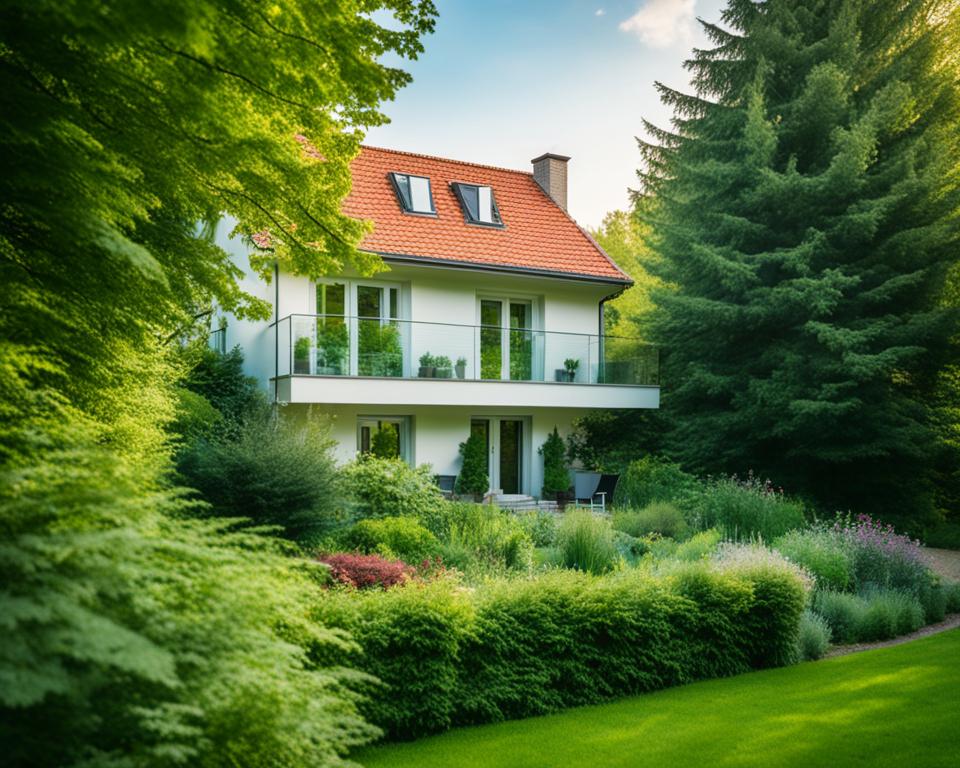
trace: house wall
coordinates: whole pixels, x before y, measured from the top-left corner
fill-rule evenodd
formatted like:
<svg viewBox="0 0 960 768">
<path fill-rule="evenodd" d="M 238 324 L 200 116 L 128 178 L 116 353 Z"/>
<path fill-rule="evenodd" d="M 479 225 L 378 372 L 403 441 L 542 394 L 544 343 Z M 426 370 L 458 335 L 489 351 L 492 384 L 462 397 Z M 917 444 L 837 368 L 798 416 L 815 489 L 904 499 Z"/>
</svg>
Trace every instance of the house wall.
<svg viewBox="0 0 960 768">
<path fill-rule="evenodd" d="M 471 419 L 495 416 L 506 417 L 527 417 L 527 433 L 524 438 L 523 491 L 539 497 L 543 482 L 543 460 L 536 452 L 555 425 L 564 437 L 569 434 L 573 419 L 587 412 L 579 409 L 523 409 L 468 407 L 399 407 L 379 409 L 361 405 L 323 406 L 320 412 L 332 418 L 332 435 L 337 442 L 336 459 L 342 463 L 355 459 L 357 452 L 357 421 L 359 417 L 381 416 L 412 416 L 412 464 L 431 464 L 434 474 L 455 475 L 460 471 L 459 444 L 469 437 Z M 287 405 L 284 410 L 298 418 L 304 418 L 311 406 L 299 405 Z"/>
</svg>

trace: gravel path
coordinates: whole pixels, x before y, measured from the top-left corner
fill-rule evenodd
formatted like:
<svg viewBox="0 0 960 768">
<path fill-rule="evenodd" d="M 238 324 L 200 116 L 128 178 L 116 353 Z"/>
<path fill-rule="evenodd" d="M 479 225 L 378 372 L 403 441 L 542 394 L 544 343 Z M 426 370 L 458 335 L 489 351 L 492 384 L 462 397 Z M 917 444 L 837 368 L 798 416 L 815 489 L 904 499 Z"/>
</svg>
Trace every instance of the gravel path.
<svg viewBox="0 0 960 768">
<path fill-rule="evenodd" d="M 926 548 L 925 552 L 930 562 L 931 568 L 938 573 L 945 579 L 951 581 L 960 582 L 960 551 L 934 548 Z"/>
</svg>

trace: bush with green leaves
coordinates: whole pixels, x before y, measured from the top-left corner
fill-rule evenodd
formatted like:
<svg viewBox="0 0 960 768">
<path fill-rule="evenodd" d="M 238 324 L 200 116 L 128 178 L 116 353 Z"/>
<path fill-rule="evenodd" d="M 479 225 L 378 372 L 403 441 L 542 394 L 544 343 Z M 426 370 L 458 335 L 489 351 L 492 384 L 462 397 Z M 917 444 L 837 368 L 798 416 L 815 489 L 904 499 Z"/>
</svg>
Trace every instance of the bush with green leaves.
<svg viewBox="0 0 960 768">
<path fill-rule="evenodd" d="M 566 456 L 566 447 L 555 426 L 538 450 L 538 454 L 543 457 L 544 475 L 542 494 L 544 498 L 555 498 L 566 493 L 571 485 Z"/>
<path fill-rule="evenodd" d="M 385 459 L 365 454 L 344 466 L 341 470 L 345 493 L 350 502 L 353 515 L 359 519 L 404 516 L 417 517 L 444 503 L 442 495 L 433 478 L 432 469 L 428 464 L 413 468 L 401 459 Z"/>
<path fill-rule="evenodd" d="M 614 541 L 613 530 L 609 520 L 595 515 L 590 510 L 570 510 L 565 513 L 559 526 L 556 542 L 561 554 L 561 562 L 566 567 L 597 574 L 609 571 L 616 567 L 620 559 L 618 550 Z"/>
<path fill-rule="evenodd" d="M 831 641 L 831 630 L 829 625 L 823 617 L 810 610 L 805 610 L 801 617 L 798 638 L 798 658 L 802 661 L 810 661 L 822 658 L 828 649 Z"/>
<path fill-rule="evenodd" d="M 639 509 L 615 509 L 612 518 L 612 523 L 614 528 L 636 537 L 641 537 L 651 534 L 656 534 L 676 540 L 680 540 L 686 537 L 688 533 L 688 526 L 680 509 L 670 502 L 657 501 Z"/>
<path fill-rule="evenodd" d="M 458 724 L 482 723 L 531 716 L 712 677 L 788 662 L 795 657 L 805 589 L 797 570 L 781 559 L 762 563 L 705 561 L 660 578 L 632 569 L 602 576 L 558 569 L 535 579 L 494 579 L 468 591 L 445 579 L 428 585 L 413 584 L 360 596 L 334 594 L 317 606 L 323 623 L 348 630 L 364 651 L 325 658 L 325 663 L 346 662 L 380 678 L 386 686 L 374 690 L 363 711 L 393 738 L 412 738 Z"/>
<path fill-rule="evenodd" d="M 380 428 L 376 430 L 371 440 L 370 453 L 376 457 L 386 459 L 394 459 L 399 458 L 398 440 L 399 440 L 397 427 L 391 423 L 387 422 L 380 425 Z"/>
<path fill-rule="evenodd" d="M 614 503 L 619 507 L 642 508 L 656 502 L 673 502 L 685 510 L 700 491 L 700 481 L 695 477 L 682 470 L 680 466 L 661 457 L 653 456 L 647 456 L 632 462 L 621 475 L 615 492 Z"/>
<path fill-rule="evenodd" d="M 515 515 L 520 524 L 527 532 L 532 542 L 535 547 L 548 547 L 555 544 L 559 522 L 558 517 L 554 512 L 539 509 L 521 511 Z"/>
<path fill-rule="evenodd" d="M 915 595 L 897 590 L 873 589 L 862 595 L 858 595 L 826 591 L 818 592 L 814 604 L 815 610 L 822 615 L 831 628 L 836 642 L 845 644 L 889 639 L 898 635 L 910 633 L 923 626 L 925 618 L 923 606 Z"/>
<path fill-rule="evenodd" d="M 960 583 L 949 583 L 944 586 L 944 603 L 945 611 L 951 613 L 960 612 Z"/>
<path fill-rule="evenodd" d="M 389 558 L 395 557 L 407 563 L 416 565 L 437 555 L 440 547 L 437 538 L 414 518 L 407 517 L 363 518 L 339 537 L 343 546 L 350 550 L 355 550 L 369 554 L 379 554 Z"/>
<path fill-rule="evenodd" d="M 838 591 L 845 591 L 853 586 L 855 570 L 855 553 L 852 547 L 832 530 L 821 526 L 793 530 L 774 540 L 773 547 L 782 553 L 789 559 L 804 567 L 816 578 L 818 587 Z"/>
<path fill-rule="evenodd" d="M 244 422 L 236 435 L 224 435 L 208 440 L 201 440 L 187 447 L 179 456 L 178 469 L 185 483 L 199 492 L 201 499 L 209 505 L 208 513 L 219 517 L 245 518 L 258 525 L 279 526 L 287 537 L 307 543 L 331 530 L 338 522 L 342 504 L 341 487 L 333 455 L 335 442 L 330 436 L 329 421 L 308 415 L 302 420 L 286 415 L 270 416 Z"/>
<path fill-rule="evenodd" d="M 189 369 L 182 386 L 187 390 L 201 396 L 221 414 L 225 432 L 236 434 L 243 423 L 249 420 L 262 418 L 268 407 L 266 395 L 255 379 L 245 374 L 243 369 L 244 355 L 239 346 L 223 354 L 204 346 L 193 345 L 184 350 Z"/>
<path fill-rule="evenodd" d="M 458 447 L 462 462 L 461 470 L 455 481 L 455 490 L 457 494 L 477 498 L 483 496 L 489 489 L 487 446 L 484 436 L 478 433 L 473 433 Z"/>
<path fill-rule="evenodd" d="M 715 527 L 722 531 L 725 537 L 743 541 L 758 537 L 765 541 L 771 541 L 792 530 L 800 528 L 806 524 L 804 506 L 799 502 L 788 498 L 782 490 L 774 488 L 769 481 L 762 481 L 750 474 L 743 481 L 735 477 L 719 477 L 708 482 L 693 504 L 693 514 L 701 527 Z"/>
<path fill-rule="evenodd" d="M 463 502 L 445 502 L 447 518 L 443 525 L 444 533 L 439 537 L 443 544 L 441 551 L 446 564 L 466 570 L 475 565 L 498 567 L 517 570 L 527 569 L 531 566 L 533 544 L 529 533 L 514 515 L 493 505 L 485 505 Z"/>
</svg>

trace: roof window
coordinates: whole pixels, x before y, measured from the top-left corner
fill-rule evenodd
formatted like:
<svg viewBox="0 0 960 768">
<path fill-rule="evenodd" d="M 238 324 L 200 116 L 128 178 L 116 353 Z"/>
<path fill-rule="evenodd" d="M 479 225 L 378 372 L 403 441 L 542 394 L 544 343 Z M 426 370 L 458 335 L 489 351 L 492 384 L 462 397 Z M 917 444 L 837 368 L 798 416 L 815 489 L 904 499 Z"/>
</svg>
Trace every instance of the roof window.
<svg viewBox="0 0 960 768">
<path fill-rule="evenodd" d="M 435 215 L 436 213 L 433 202 L 430 182 L 429 178 L 407 174 L 397 173 L 389 173 L 401 206 L 405 212 L 419 214 Z"/>
<path fill-rule="evenodd" d="M 466 219 L 469 223 L 499 227 L 503 226 L 501 218 L 490 186 L 479 185 L 454 182 L 452 186 L 459 200 Z"/>
</svg>

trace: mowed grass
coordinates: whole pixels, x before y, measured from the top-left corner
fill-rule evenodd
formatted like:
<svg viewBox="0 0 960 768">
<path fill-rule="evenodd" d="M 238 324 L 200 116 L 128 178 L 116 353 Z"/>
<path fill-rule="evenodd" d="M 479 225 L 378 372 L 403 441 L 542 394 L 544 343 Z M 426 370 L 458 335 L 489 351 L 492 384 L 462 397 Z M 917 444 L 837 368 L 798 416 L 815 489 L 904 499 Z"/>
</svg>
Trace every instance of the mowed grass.
<svg viewBox="0 0 960 768">
<path fill-rule="evenodd" d="M 694 684 L 596 706 L 573 709 L 556 715 L 457 730 L 414 742 L 367 749 L 354 758 L 368 768 L 453 768 L 464 766 L 483 768 L 588 768 L 660 766 L 894 766 L 898 768 L 934 766 L 960 767 L 960 629 L 905 644 L 823 661 Z"/>
</svg>

